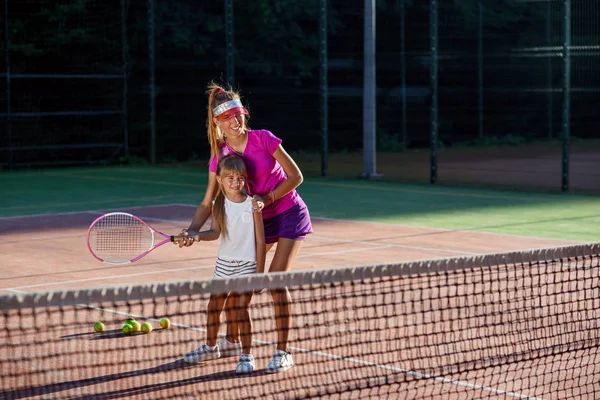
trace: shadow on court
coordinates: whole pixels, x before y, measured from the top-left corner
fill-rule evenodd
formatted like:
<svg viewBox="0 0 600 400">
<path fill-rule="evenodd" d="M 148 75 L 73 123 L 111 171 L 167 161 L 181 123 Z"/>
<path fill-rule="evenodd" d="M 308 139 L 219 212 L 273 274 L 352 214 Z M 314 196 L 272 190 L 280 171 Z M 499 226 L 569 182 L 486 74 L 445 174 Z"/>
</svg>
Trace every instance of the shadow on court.
<svg viewBox="0 0 600 400">
<path fill-rule="evenodd" d="M 37 396 L 45 396 L 62 392 L 75 390 L 90 386 L 115 382 L 125 379 L 132 379 L 142 381 L 144 376 L 165 373 L 172 371 L 197 368 L 199 376 L 171 381 L 167 375 L 167 381 L 163 382 L 132 387 L 103 393 L 100 397 L 107 399 L 128 398 L 132 396 L 136 396 L 188 386 L 206 382 L 222 381 L 232 379 L 240 379 L 246 377 L 254 377 L 265 375 L 264 371 L 260 371 L 247 375 L 238 375 L 235 371 L 219 372 L 203 375 L 200 368 L 203 364 L 193 365 L 186 364 L 183 360 L 176 360 L 159 366 L 133 371 L 111 374 L 78 380 L 74 380 L 34 387 L 30 387 L 26 389 L 0 392 L 0 399 L 19 399 Z M 85 399 L 98 398 L 98 394 L 78 396 L 76 398 Z"/>
</svg>

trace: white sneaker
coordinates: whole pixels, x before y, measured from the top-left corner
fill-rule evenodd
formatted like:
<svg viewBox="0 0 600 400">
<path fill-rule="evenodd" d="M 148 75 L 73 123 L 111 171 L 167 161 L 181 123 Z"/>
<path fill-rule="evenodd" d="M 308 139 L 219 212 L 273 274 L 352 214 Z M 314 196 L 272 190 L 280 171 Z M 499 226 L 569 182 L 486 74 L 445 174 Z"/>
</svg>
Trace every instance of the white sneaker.
<svg viewBox="0 0 600 400">
<path fill-rule="evenodd" d="M 291 353 L 286 352 L 281 350 L 276 350 L 272 358 L 266 368 L 264 372 L 271 373 L 283 372 L 291 368 L 294 364 Z"/>
<path fill-rule="evenodd" d="M 251 373 L 253 372 L 255 368 L 255 364 L 254 357 L 250 354 L 241 354 L 238 365 L 236 369 L 236 373 L 241 374 Z"/>
<path fill-rule="evenodd" d="M 239 356 L 242 354 L 242 347 L 240 342 L 235 343 L 228 341 L 224 336 L 218 340 L 217 344 L 220 351 L 222 357 L 226 357 Z"/>
<path fill-rule="evenodd" d="M 188 353 L 184 357 L 184 361 L 187 363 L 197 363 L 203 361 L 212 360 L 220 358 L 221 356 L 218 345 L 214 349 L 209 346 L 205 344 L 198 348 Z"/>
</svg>

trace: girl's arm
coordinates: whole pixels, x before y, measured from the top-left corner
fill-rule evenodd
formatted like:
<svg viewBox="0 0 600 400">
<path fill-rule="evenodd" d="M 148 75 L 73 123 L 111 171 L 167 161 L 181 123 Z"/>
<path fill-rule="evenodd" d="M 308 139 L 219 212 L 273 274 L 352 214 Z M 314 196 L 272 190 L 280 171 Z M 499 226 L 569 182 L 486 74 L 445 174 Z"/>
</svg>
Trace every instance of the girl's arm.
<svg viewBox="0 0 600 400">
<path fill-rule="evenodd" d="M 211 220 L 211 225 L 210 229 L 203 231 L 198 232 L 200 242 L 201 241 L 211 241 L 216 240 L 219 238 L 220 234 L 220 229 L 215 219 Z"/>
<path fill-rule="evenodd" d="M 281 183 L 272 192 L 265 194 L 258 200 L 255 196 L 255 200 L 263 202 L 265 206 L 284 196 L 299 186 L 303 181 L 303 176 L 301 171 L 293 159 L 284 149 L 280 144 L 273 155 L 273 156 L 277 162 L 281 165 L 287 175 L 287 179 Z"/>
<path fill-rule="evenodd" d="M 255 234 L 256 250 L 257 269 L 257 273 L 264 273 L 266 256 L 266 244 L 264 230 L 264 225 L 262 215 L 260 211 L 254 211 L 253 213 Z"/>
</svg>

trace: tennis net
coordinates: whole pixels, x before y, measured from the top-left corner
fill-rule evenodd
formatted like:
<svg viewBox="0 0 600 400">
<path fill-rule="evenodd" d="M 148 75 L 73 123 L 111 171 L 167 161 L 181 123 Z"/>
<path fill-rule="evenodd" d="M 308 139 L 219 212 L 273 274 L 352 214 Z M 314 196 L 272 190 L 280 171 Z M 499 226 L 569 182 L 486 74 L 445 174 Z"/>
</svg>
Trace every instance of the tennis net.
<svg viewBox="0 0 600 400">
<path fill-rule="evenodd" d="M 267 274 L 227 280 L 212 280 L 72 291 L 7 295 L 0 297 L 0 398 L 201 398 L 205 399 L 266 398 L 340 398 L 472 399 L 481 398 L 560 399 L 600 399 L 600 244 L 589 244 L 531 251 L 340 269 Z M 274 351 L 277 338 L 272 299 L 267 290 L 254 296 L 251 307 L 256 371 L 248 376 L 235 374 L 236 356 L 187 366 L 182 359 L 185 353 L 205 343 L 206 305 L 210 294 L 255 289 L 280 289 L 287 286 L 293 300 L 293 326 L 289 340 L 296 366 L 284 373 L 268 374 L 263 371 Z M 154 324 L 154 332 L 125 335 L 120 330 L 128 316 Z M 173 325 L 167 329 L 159 329 L 157 320 L 167 316 Z M 97 334 L 92 328 L 95 321 L 103 321 L 107 329 Z"/>
</svg>

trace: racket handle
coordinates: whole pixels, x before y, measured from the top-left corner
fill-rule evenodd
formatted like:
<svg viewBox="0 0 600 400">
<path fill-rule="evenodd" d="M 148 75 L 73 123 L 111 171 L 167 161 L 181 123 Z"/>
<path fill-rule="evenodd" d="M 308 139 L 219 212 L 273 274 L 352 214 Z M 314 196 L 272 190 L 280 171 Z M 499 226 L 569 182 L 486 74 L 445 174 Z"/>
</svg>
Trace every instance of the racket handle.
<svg viewBox="0 0 600 400">
<path fill-rule="evenodd" d="M 170 241 L 173 242 L 178 243 L 183 239 L 190 239 L 190 238 L 197 242 L 201 241 L 200 240 L 200 235 L 180 235 L 176 236 L 170 236 Z"/>
</svg>

